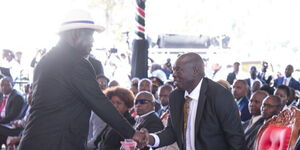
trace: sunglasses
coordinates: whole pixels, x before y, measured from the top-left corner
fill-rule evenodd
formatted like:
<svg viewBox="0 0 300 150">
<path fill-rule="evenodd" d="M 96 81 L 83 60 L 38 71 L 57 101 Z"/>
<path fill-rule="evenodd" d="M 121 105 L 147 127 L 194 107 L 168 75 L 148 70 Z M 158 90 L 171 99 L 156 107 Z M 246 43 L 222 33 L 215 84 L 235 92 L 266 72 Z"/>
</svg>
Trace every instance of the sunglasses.
<svg viewBox="0 0 300 150">
<path fill-rule="evenodd" d="M 136 100 L 135 101 L 135 105 L 140 104 L 144 104 L 152 102 L 150 100 L 138 99 Z"/>
</svg>

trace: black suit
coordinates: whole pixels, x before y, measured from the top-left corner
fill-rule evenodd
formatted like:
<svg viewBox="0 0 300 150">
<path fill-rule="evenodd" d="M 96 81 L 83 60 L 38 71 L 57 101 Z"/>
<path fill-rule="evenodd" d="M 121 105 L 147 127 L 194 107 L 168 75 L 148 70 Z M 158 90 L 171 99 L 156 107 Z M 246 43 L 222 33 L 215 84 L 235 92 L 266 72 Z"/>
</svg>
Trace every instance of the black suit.
<svg viewBox="0 0 300 150">
<path fill-rule="evenodd" d="M 96 74 L 97 75 L 105 75 L 104 72 L 103 67 L 101 61 L 98 60 L 92 56 L 89 56 L 89 60 L 93 67 Z"/>
<path fill-rule="evenodd" d="M 6 108 L 5 112 L 5 116 L 4 118 L 0 118 L 0 123 L 3 124 L 9 123 L 14 120 L 21 119 L 25 106 L 26 108 L 26 103 L 24 99 L 20 93 L 13 89 L 7 100 Z M 0 104 L 1 104 L 3 99 L 3 95 L 1 95 L 0 98 Z"/>
<path fill-rule="evenodd" d="M 65 42 L 61 41 L 58 45 L 45 55 L 37 65 L 34 71 L 33 88 L 33 97 L 32 106 L 30 110 L 29 119 L 19 146 L 19 150 L 81 150 L 85 149 L 85 145 L 88 133 L 89 121 L 91 110 L 108 124 L 126 138 L 130 138 L 134 135 L 135 131 L 125 118 L 123 118 L 101 91 L 96 80 L 96 76 L 92 65 L 80 54 L 80 50 L 72 47 Z"/>
<path fill-rule="evenodd" d="M 240 118 L 237 106 L 235 102 L 231 93 L 226 89 L 220 85 L 213 81 L 207 78 L 203 78 L 200 93 L 198 104 L 197 113 L 195 121 L 195 146 L 196 150 L 200 149 L 201 150 L 245 150 L 245 141 Z M 171 93 L 169 98 L 170 112 L 169 120 L 168 125 L 165 130 L 158 134 L 160 141 L 160 147 L 168 145 L 173 143 L 176 141 L 180 149 L 183 150 L 185 149 L 185 141 L 183 141 L 183 116 L 184 94 L 185 91 L 177 89 Z"/>
<path fill-rule="evenodd" d="M 152 133 L 160 131 L 164 129 L 164 127 L 160 119 L 155 112 L 152 113 L 144 117 L 143 118 L 143 119 L 136 127 L 137 130 L 139 130 L 143 128 L 146 128 L 150 134 L 151 133 Z M 147 147 L 144 148 L 144 149 L 141 150 L 149 150 L 149 148 Z"/>
<path fill-rule="evenodd" d="M 25 100 L 24 99 L 20 93 L 15 90 L 12 90 L 7 100 L 5 112 L 5 117 L 1 118 L 0 116 L 0 124 L 6 124 L 18 119 L 21 119 L 24 109 L 26 106 Z M 5 144 L 6 144 L 6 140 L 7 136 L 19 134 L 21 130 L 19 129 L 10 129 L 5 127 L 1 125 L 0 128 L 0 145 Z M 0 100 L 0 104 L 1 106 L 3 100 L 3 96 L 1 93 Z"/>
<path fill-rule="evenodd" d="M 249 121 L 245 122 L 243 125 L 245 131 L 245 135 L 246 143 L 248 149 L 251 150 L 253 149 L 254 142 L 258 131 L 260 128 L 264 123 L 264 119 L 262 118 L 261 118 L 255 122 L 251 127 L 246 130 L 247 126 L 249 125 Z"/>
<path fill-rule="evenodd" d="M 232 72 L 227 75 L 227 80 L 230 84 L 231 86 L 236 78 L 236 73 L 234 72 Z"/>
<path fill-rule="evenodd" d="M 94 142 L 97 147 L 99 147 L 100 150 L 119 150 L 121 146 L 121 141 L 124 141 L 124 138 L 121 136 L 114 130 L 109 126 L 107 125 L 100 134 Z M 127 111 L 124 115 L 124 116 L 133 126 L 135 123 L 135 121 L 133 117 L 132 118 L 128 112 Z"/>
</svg>

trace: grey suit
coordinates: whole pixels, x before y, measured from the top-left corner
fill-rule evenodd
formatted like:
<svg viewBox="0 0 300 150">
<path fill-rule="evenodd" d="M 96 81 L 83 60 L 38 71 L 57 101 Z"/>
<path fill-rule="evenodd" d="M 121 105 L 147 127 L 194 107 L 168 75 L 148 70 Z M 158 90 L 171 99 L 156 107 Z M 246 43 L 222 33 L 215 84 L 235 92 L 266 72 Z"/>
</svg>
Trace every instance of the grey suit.
<svg viewBox="0 0 300 150">
<path fill-rule="evenodd" d="M 126 119 L 123 118 L 101 91 L 96 80 L 96 76 L 91 64 L 84 58 L 73 48 L 66 43 L 60 42 L 57 46 L 52 49 L 49 53 L 45 55 L 35 68 L 33 86 L 33 101 L 29 116 L 29 122 L 25 129 L 20 145 L 19 150 L 83 150 L 85 147 L 88 131 L 89 121 L 91 110 L 111 126 L 125 138 L 130 138 L 134 135 L 135 131 L 131 126 Z"/>
<path fill-rule="evenodd" d="M 196 150 L 200 149 L 203 150 L 245 150 L 245 142 L 239 114 L 237 106 L 235 102 L 231 93 L 220 85 L 207 78 L 203 78 L 200 93 L 198 104 L 197 113 L 195 123 L 195 146 Z M 168 145 L 173 143 L 176 141 L 180 149 L 183 150 L 185 149 L 185 141 L 183 141 L 183 115 L 184 95 L 184 91 L 179 89 L 175 89 L 169 96 L 170 104 L 170 115 L 168 125 L 163 131 L 158 134 L 160 141 L 160 147 Z"/>
<path fill-rule="evenodd" d="M 252 150 L 254 145 L 255 140 L 257 133 L 262 125 L 264 124 L 264 120 L 265 119 L 261 118 L 255 122 L 251 127 L 246 130 L 247 126 L 248 126 L 250 121 L 248 121 L 244 123 L 243 122 L 243 127 L 245 131 L 245 135 L 246 145 L 249 150 Z"/>
</svg>

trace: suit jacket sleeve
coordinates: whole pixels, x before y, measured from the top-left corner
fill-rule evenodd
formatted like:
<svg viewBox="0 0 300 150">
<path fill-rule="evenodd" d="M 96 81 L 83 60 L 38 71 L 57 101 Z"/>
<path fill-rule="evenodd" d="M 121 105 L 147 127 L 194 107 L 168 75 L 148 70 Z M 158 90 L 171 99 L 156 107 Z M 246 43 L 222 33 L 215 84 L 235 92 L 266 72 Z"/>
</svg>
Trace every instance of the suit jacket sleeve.
<svg viewBox="0 0 300 150">
<path fill-rule="evenodd" d="M 116 110 L 112 104 L 101 91 L 96 80 L 95 74 L 90 63 L 83 59 L 78 63 L 80 64 L 74 64 L 75 67 L 73 72 L 71 81 L 75 88 L 76 92 L 87 106 L 91 108 L 93 112 L 97 115 L 102 119 L 125 138 L 132 138 L 135 132 L 135 131 L 127 120 L 121 116 L 117 110 Z"/>
<path fill-rule="evenodd" d="M 168 119 L 168 123 L 167 127 L 163 130 L 159 132 L 158 132 L 157 136 L 158 134 L 160 141 L 159 147 L 166 146 L 171 144 L 175 142 L 176 140 L 175 136 L 176 138 L 175 132 L 172 125 L 171 120 L 171 114 L 170 114 Z"/>
<path fill-rule="evenodd" d="M 230 92 L 227 91 L 222 94 L 217 94 L 216 97 L 217 100 L 215 104 L 218 119 L 224 132 L 225 140 L 227 141 L 230 150 L 240 150 L 245 149 L 245 144 L 244 133 L 242 128 L 241 121 L 238 110 L 237 106 L 234 101 L 233 97 L 230 93 Z"/>
<path fill-rule="evenodd" d="M 147 121 L 143 127 L 144 129 L 145 127 L 148 131 L 148 132 L 152 133 L 163 130 L 164 127 L 161 121 L 158 117 L 156 118 L 153 117 L 151 118 Z"/>
<path fill-rule="evenodd" d="M 0 123 L 9 123 L 14 120 L 18 118 L 22 112 L 25 102 L 22 96 L 17 94 L 13 94 L 13 92 L 9 99 L 10 102 L 6 103 L 8 104 L 5 117 L 0 120 Z"/>
</svg>

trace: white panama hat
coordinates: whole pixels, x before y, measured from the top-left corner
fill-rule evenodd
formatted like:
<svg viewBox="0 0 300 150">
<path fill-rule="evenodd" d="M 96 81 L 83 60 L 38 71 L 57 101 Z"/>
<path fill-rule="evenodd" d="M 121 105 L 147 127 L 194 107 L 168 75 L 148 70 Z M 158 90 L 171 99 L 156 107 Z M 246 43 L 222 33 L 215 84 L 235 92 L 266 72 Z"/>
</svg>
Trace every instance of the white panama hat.
<svg viewBox="0 0 300 150">
<path fill-rule="evenodd" d="M 77 29 L 84 29 L 82 28 L 92 29 L 99 33 L 103 32 L 104 31 L 104 27 L 95 24 L 89 12 L 83 10 L 77 9 L 69 12 L 61 25 L 59 29 L 59 33 L 70 30 Z"/>
</svg>

